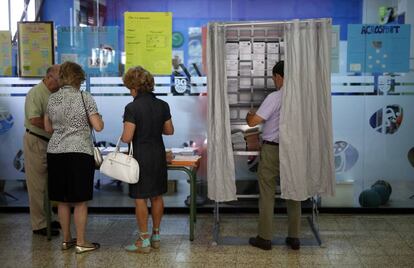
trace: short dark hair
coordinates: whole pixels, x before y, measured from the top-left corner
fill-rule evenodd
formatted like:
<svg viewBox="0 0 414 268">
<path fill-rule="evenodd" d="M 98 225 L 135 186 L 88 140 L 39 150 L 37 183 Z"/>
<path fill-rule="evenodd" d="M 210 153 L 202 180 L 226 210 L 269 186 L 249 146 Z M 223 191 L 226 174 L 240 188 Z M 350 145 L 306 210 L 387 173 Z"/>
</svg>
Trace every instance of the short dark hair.
<svg viewBox="0 0 414 268">
<path fill-rule="evenodd" d="M 272 71 L 273 76 L 277 74 L 279 74 L 283 79 L 284 75 L 284 61 L 280 61 L 276 63 L 273 68 Z"/>
</svg>

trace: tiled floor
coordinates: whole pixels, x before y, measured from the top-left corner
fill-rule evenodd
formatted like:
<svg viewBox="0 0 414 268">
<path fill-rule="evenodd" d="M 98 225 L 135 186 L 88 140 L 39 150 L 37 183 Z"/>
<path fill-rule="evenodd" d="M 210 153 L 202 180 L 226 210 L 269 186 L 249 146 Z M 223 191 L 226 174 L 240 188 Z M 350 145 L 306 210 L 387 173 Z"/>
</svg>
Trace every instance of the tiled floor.
<svg viewBox="0 0 414 268">
<path fill-rule="evenodd" d="M 90 241 L 100 242 L 102 247 L 96 251 L 77 256 L 73 250 L 63 251 L 59 249 L 61 238 L 54 238 L 48 242 L 46 238 L 30 234 L 29 214 L 0 214 L 0 267 L 201 267 L 357 267 L 414 267 L 414 215 L 366 215 L 338 215 L 324 214 L 319 216 L 320 233 L 324 242 L 323 246 L 304 246 L 298 251 L 293 251 L 282 245 L 274 246 L 271 251 L 263 251 L 246 245 L 245 240 L 243 245 L 212 245 L 213 216 L 209 214 L 199 215 L 196 230 L 196 236 L 193 242 L 188 241 L 188 219 L 186 215 L 165 215 L 162 225 L 162 244 L 161 249 L 146 255 L 125 252 L 122 247 L 133 241 L 136 236 L 136 223 L 133 215 L 90 215 L 87 233 Z M 223 214 L 221 218 L 220 236 L 246 238 L 255 234 L 257 215 L 252 214 L 234 215 Z M 275 217 L 275 237 L 282 238 L 286 231 L 286 217 Z M 312 239 L 312 235 L 306 221 L 303 220 L 303 238 Z"/>
</svg>

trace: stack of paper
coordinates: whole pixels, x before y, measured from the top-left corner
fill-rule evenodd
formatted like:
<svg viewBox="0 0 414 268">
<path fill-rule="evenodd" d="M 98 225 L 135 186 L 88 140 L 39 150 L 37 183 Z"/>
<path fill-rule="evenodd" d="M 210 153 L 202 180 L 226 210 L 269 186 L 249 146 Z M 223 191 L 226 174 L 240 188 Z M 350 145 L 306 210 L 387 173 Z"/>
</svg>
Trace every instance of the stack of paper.
<svg viewBox="0 0 414 268">
<path fill-rule="evenodd" d="M 243 132 L 239 131 L 240 132 L 236 132 L 231 135 L 232 139 L 233 150 L 238 151 L 242 150 L 242 151 L 246 150 L 246 141 L 245 141 Z"/>
<path fill-rule="evenodd" d="M 185 156 L 190 156 L 195 155 L 198 148 L 196 147 L 185 147 L 181 148 L 171 148 L 172 153 L 176 156 L 180 155 Z"/>
</svg>

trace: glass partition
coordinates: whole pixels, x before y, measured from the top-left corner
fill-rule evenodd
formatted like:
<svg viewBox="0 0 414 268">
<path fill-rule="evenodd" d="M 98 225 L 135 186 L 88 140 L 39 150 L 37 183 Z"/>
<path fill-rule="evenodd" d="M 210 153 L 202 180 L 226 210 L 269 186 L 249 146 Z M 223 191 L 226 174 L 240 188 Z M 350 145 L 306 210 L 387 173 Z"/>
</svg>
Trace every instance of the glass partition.
<svg viewBox="0 0 414 268">
<path fill-rule="evenodd" d="M 173 1 L 81 0 L 49 1 L 45 0 L 34 16 L 26 18 L 33 21 L 36 16 L 42 21 L 53 21 L 55 33 L 55 54 L 56 64 L 68 60 L 75 61 L 82 65 L 88 76 L 84 88 L 92 93 L 105 120 L 105 130 L 97 135 L 98 142 L 112 146 L 120 136 L 124 106 L 132 100 L 121 79 L 130 54 L 125 43 L 140 35 L 151 35 L 151 45 L 156 49 L 165 44 L 162 59 L 171 65 L 161 73 L 155 73 L 155 94 L 169 103 L 176 130 L 175 135 L 163 137 L 167 148 L 193 146 L 202 157 L 198 173 L 197 189 L 200 207 L 212 204 L 206 198 L 207 187 L 206 178 L 207 107 L 205 58 L 206 24 L 213 21 L 273 21 L 327 17 L 332 18 L 332 52 L 331 69 L 334 145 L 336 176 L 336 197 L 321 198 L 321 207 L 414 208 L 414 126 L 413 122 L 414 110 L 414 3 L 410 1 L 387 1 L 367 0 L 335 1 L 321 0 L 315 1 L 299 0 L 279 2 L 268 0 L 215 0 Z M 28 79 L 17 77 L 17 44 L 12 42 L 14 25 L 0 25 L 0 63 L 11 68 L 0 67 L 0 141 L 2 148 L 0 152 L 1 205 L 27 206 L 27 195 L 24 188 L 24 160 L 22 156 L 23 114 L 25 93 L 42 78 Z M 91 205 L 99 207 L 133 206 L 126 193 L 126 187 L 107 178 L 97 172 L 95 198 Z M 188 205 L 189 186 L 185 174 L 169 171 L 169 191 L 166 197 L 166 207 L 183 207 Z M 255 165 L 244 158 L 236 158 L 240 181 L 236 183 L 241 194 L 257 193 Z M 145 28 L 126 23 L 125 13 L 140 12 L 135 19 L 141 20 L 140 14 L 155 20 Z M 170 14 L 172 18 L 170 30 L 153 15 Z M 145 58 L 144 66 L 155 61 L 160 54 Z M 17 15 L 6 12 L 13 19 Z M 163 31 L 161 35 L 150 31 Z M 16 200 L 4 193 L 10 193 Z M 129 36 L 131 30 L 136 32 Z"/>
</svg>

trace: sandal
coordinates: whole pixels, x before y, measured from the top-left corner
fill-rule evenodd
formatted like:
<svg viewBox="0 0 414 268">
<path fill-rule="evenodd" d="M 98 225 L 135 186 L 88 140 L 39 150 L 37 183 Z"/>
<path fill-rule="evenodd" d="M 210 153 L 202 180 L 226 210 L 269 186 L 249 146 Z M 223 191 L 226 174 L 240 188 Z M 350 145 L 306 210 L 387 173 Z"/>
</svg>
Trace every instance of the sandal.
<svg viewBox="0 0 414 268">
<path fill-rule="evenodd" d="M 66 242 L 64 242 L 66 241 L 62 242 L 61 246 L 61 250 L 67 250 L 75 246 L 76 246 L 76 242 L 77 242 L 76 238 L 74 238 L 70 240 Z"/>
<path fill-rule="evenodd" d="M 129 245 L 127 245 L 124 249 L 129 252 L 142 253 L 146 253 L 144 254 L 150 253 L 151 249 L 151 245 L 149 237 L 147 232 L 142 232 L 144 233 L 140 233 L 138 240 L 133 244 Z"/>
<path fill-rule="evenodd" d="M 155 228 L 154 227 L 153 232 L 151 236 L 151 247 L 155 249 L 159 249 L 160 247 L 160 239 L 159 228 Z"/>
<path fill-rule="evenodd" d="M 100 248 L 100 244 L 98 243 L 86 243 L 83 245 L 76 245 L 76 254 L 81 254 L 87 252 L 96 250 Z"/>
</svg>

